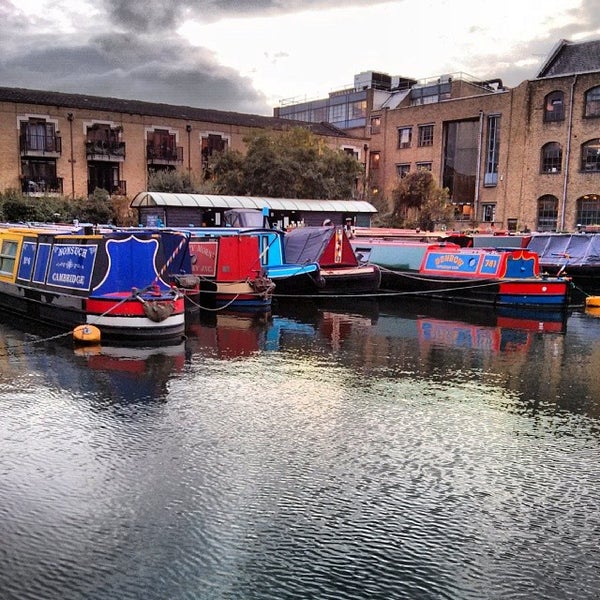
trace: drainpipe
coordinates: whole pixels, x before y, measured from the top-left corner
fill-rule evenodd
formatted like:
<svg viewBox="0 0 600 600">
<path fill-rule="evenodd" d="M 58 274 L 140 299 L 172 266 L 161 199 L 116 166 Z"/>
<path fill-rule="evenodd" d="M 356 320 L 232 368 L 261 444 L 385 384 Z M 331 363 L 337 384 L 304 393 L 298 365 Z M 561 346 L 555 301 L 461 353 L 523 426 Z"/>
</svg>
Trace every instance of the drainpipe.
<svg viewBox="0 0 600 600">
<path fill-rule="evenodd" d="M 75 192 L 74 169 L 75 160 L 74 157 L 73 130 L 73 122 L 74 118 L 73 113 L 68 113 L 67 118 L 69 123 L 70 143 L 70 158 L 69 160 L 71 168 L 71 196 L 73 200 L 75 197 Z"/>
<path fill-rule="evenodd" d="M 480 188 L 482 155 L 483 137 L 483 130 L 484 114 L 481 109 L 479 112 L 479 135 L 477 156 L 476 177 L 476 185 L 474 201 L 474 214 L 472 218 L 479 220 L 478 216 L 479 214 Z"/>
<path fill-rule="evenodd" d="M 579 75 L 574 75 L 570 93 L 569 112 L 567 135 L 565 154 L 565 167 L 563 185 L 563 194 L 561 212 L 561 231 L 564 231 L 566 219 L 567 191 L 568 184 L 571 147 L 571 141 L 573 121 L 573 107 L 575 86 Z"/>
<path fill-rule="evenodd" d="M 363 200 L 368 200 L 367 187 L 369 182 L 368 163 L 368 154 L 369 146 L 366 142 L 363 146 L 364 160 L 363 186 Z"/>
<path fill-rule="evenodd" d="M 192 125 L 187 123 L 186 128 L 187 135 L 188 155 L 188 175 L 192 176 L 191 175 L 191 137 Z"/>
</svg>

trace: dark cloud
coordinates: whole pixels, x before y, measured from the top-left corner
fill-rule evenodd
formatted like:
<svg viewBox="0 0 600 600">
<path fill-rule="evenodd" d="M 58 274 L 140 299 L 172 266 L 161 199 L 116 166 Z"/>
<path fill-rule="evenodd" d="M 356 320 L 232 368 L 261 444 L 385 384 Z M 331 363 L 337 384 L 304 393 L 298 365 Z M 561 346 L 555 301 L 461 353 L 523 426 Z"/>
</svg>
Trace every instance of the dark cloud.
<svg viewBox="0 0 600 600">
<path fill-rule="evenodd" d="M 384 3 L 389 0 L 197 0 L 146 0 L 139 2 L 128 0 L 104 0 L 104 5 L 113 23 L 133 31 L 155 31 L 176 27 L 184 18 L 190 18 L 204 23 L 217 21 L 223 18 L 238 18 L 293 13 L 302 11 L 353 6 L 370 6 Z"/>
<path fill-rule="evenodd" d="M 3 85 L 117 97 L 270 115 L 272 111 L 264 96 L 254 88 L 250 80 L 241 76 L 234 70 L 219 65 L 211 53 L 204 49 L 190 46 L 179 38 L 158 40 L 154 38 L 132 37 L 122 33 L 91 40 L 87 45 L 71 46 L 51 38 L 37 39 L 38 43 L 0 62 L 0 79 Z"/>
<path fill-rule="evenodd" d="M 43 13 L 33 16 L 27 15 L 7 0 L 0 0 L 0 18 L 3 24 L 3 35 L 0 41 L 0 79 L 2 85 L 127 98 L 269 115 L 273 112 L 265 96 L 253 87 L 252 81 L 232 69 L 220 65 L 212 53 L 189 43 L 176 34 L 176 30 L 187 18 L 202 22 L 213 22 L 222 18 L 290 13 L 303 10 L 354 5 L 373 5 L 373 0 L 201 0 L 100 0 L 94 7 L 104 9 L 104 14 L 94 14 L 93 21 L 82 23 L 78 34 L 69 36 L 61 33 L 51 34 L 56 29 Z M 102 37 L 88 33 L 93 24 L 94 32 L 107 31 L 113 33 Z"/>
</svg>

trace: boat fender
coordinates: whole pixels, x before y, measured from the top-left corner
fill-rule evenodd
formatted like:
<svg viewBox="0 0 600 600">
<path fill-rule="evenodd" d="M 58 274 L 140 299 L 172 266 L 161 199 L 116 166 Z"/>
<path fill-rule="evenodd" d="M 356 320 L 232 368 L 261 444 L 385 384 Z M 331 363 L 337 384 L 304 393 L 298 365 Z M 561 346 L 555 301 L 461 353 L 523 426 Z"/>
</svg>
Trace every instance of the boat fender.
<svg viewBox="0 0 600 600">
<path fill-rule="evenodd" d="M 101 332 L 99 328 L 93 325 L 88 324 L 84 324 L 78 326 L 73 329 L 72 335 L 75 342 L 85 344 L 98 344 L 101 339 Z"/>
<path fill-rule="evenodd" d="M 143 302 L 144 315 L 154 322 L 162 322 L 174 313 L 174 303 L 169 301 L 167 302 Z"/>
</svg>

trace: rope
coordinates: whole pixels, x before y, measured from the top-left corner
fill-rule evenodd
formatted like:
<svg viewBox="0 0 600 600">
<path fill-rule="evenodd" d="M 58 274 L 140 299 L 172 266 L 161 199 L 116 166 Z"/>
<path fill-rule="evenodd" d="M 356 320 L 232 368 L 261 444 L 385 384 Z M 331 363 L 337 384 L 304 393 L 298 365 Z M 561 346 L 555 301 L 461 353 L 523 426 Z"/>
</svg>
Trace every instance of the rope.
<svg viewBox="0 0 600 600">
<path fill-rule="evenodd" d="M 202 310 L 213 312 L 218 312 L 227 308 L 234 302 L 238 299 L 239 295 L 238 294 L 222 307 L 214 308 L 205 307 L 191 299 L 191 298 L 187 297 L 187 301 L 188 301 L 196 307 Z"/>
<path fill-rule="evenodd" d="M 189 235 L 182 232 L 173 232 L 176 234 L 182 236 L 182 239 L 172 254 L 167 260 L 153 281 L 150 286 L 155 285 L 173 261 L 185 244 L 189 239 Z"/>
</svg>

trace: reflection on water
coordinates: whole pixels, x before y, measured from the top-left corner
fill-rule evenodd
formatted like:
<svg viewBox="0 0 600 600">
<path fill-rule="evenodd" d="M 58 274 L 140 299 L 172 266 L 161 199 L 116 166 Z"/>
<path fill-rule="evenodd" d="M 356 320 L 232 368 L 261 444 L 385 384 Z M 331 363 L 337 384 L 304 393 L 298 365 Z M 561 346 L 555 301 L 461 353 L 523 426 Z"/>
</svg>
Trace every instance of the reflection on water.
<svg viewBox="0 0 600 600">
<path fill-rule="evenodd" d="M 389 301 L 341 304 L 279 302 L 268 315 L 237 315 L 223 312 L 196 317 L 183 344 L 155 348 L 97 347 L 76 350 L 67 339 L 43 341 L 42 333 L 0 324 L 0 587 L 2 600 L 23 599 L 367 599 L 596 598 L 600 583 L 599 399 L 600 321 L 583 313 L 563 315 L 496 313 L 492 310 Z"/>
</svg>

